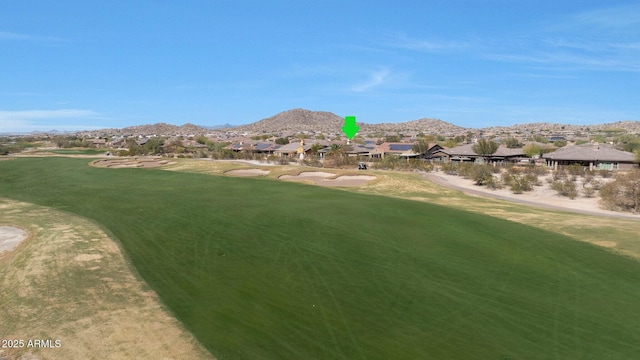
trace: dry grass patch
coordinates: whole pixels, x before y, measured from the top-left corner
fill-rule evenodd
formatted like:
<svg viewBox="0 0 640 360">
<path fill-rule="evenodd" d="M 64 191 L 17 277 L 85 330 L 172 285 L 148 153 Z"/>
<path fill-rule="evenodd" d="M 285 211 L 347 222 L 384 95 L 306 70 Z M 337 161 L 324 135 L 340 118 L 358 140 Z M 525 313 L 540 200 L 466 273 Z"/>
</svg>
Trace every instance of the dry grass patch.
<svg viewBox="0 0 640 360">
<path fill-rule="evenodd" d="M 146 285 L 133 274 L 119 248 L 99 226 L 87 220 L 63 212 L 25 203 L 0 199 L 0 225 L 14 225 L 25 229 L 32 235 L 20 247 L 0 258 L 0 334 L 2 339 L 28 340 L 33 339 L 60 340 L 60 348 L 34 348 L 0 349 L 0 358 L 63 359 L 211 359 L 209 353 L 166 311 Z"/>
</svg>

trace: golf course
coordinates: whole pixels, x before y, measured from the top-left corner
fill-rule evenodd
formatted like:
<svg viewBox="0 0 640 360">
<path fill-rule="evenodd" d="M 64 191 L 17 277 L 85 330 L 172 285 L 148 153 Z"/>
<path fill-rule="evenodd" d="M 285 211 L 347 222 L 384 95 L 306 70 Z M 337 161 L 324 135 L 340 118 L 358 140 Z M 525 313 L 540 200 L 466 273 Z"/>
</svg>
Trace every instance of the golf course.
<svg viewBox="0 0 640 360">
<path fill-rule="evenodd" d="M 76 216 L 96 225 L 117 243 L 131 269 L 156 295 L 163 305 L 216 359 L 640 359 L 640 261 L 624 252 L 638 246 L 631 229 L 620 241 L 620 253 L 568 236 L 582 232 L 563 225 L 559 231 L 548 230 L 531 216 L 548 212 L 511 204 L 498 209 L 531 220 L 509 220 L 486 211 L 472 211 L 459 204 L 481 202 L 458 196 L 444 206 L 436 195 L 423 196 L 426 201 L 406 200 L 421 196 L 416 190 L 402 198 L 387 195 L 379 189 L 385 181 L 396 181 L 410 175 L 379 175 L 379 181 L 355 190 L 336 189 L 280 180 L 270 177 L 243 178 L 207 173 L 205 168 L 214 162 L 200 162 L 200 171 L 180 171 L 181 162 L 168 168 L 100 168 L 89 166 L 87 158 L 37 157 L 0 161 L 0 198 L 25 203 Z M 14 266 L 10 257 L 0 261 L 0 283 L 4 283 L 1 268 Z M 83 274 L 64 274 L 71 279 L 83 279 Z M 0 208 L 0 226 L 4 216 Z"/>
</svg>

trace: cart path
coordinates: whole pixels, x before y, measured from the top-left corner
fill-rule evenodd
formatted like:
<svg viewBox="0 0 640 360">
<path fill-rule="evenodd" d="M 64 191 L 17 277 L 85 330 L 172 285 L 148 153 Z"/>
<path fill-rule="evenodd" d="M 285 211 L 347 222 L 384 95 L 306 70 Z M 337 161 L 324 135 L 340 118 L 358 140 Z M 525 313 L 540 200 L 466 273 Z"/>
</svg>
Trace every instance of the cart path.
<svg viewBox="0 0 640 360">
<path fill-rule="evenodd" d="M 492 193 L 488 190 L 480 190 L 454 184 L 450 182 L 446 178 L 434 173 L 422 173 L 423 177 L 441 186 L 456 190 L 458 190 L 470 195 L 493 198 L 503 200 L 534 207 L 552 210 L 577 213 L 587 215 L 615 218 L 640 221 L 640 216 L 629 214 L 619 213 L 612 213 L 596 211 L 585 210 L 548 204 L 542 202 L 518 199 L 516 194 L 512 197 Z"/>
</svg>

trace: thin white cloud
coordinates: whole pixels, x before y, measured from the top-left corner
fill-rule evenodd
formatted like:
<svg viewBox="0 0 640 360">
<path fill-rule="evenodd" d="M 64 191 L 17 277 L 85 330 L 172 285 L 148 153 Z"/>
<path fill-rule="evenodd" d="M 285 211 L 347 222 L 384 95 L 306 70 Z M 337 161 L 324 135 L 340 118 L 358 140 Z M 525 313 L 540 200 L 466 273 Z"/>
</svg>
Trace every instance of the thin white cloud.
<svg viewBox="0 0 640 360">
<path fill-rule="evenodd" d="M 56 110 L 31 110 L 9 111 L 0 111 L 0 133 L 24 133 L 34 131 L 48 131 L 53 129 L 69 131 L 72 130 L 95 129 L 104 127 L 93 124 L 85 124 L 88 122 L 101 118 L 100 114 L 91 110 L 65 109 L 60 109 Z"/>
<path fill-rule="evenodd" d="M 518 62 L 534 64 L 542 64 L 554 67 L 558 70 L 596 70 L 607 71 L 640 72 L 640 61 L 635 60 L 639 58 L 631 58 L 627 56 L 621 56 L 598 54 L 584 54 L 568 52 L 555 52 L 550 51 L 544 52 L 513 54 L 488 54 L 486 57 L 493 60 L 507 62 Z"/>
<path fill-rule="evenodd" d="M 383 84 L 390 74 L 390 71 L 387 69 L 381 69 L 371 73 L 369 78 L 366 82 L 352 86 L 352 90 L 356 92 L 363 92 L 368 91 Z"/>
<path fill-rule="evenodd" d="M 395 33 L 390 35 L 386 45 L 399 48 L 417 51 L 430 52 L 439 52 L 457 50 L 468 48 L 471 45 L 467 42 L 461 41 L 447 41 L 432 39 L 419 39 L 410 37 L 402 33 Z"/>
<path fill-rule="evenodd" d="M 66 41 L 65 39 L 58 37 L 50 36 L 46 36 L 26 34 L 12 32 L 0 31 L 0 40 L 15 41 L 29 41 L 52 42 L 59 42 Z"/>
<path fill-rule="evenodd" d="M 31 110 L 9 111 L 0 111 L 0 121 L 6 121 L 44 119 L 53 119 L 76 118 L 97 117 L 99 114 L 94 111 L 89 110 L 67 109 L 61 109 L 57 110 Z"/>
<path fill-rule="evenodd" d="M 574 17 L 576 22 L 585 26 L 595 26 L 600 28 L 604 28 L 616 30 L 625 29 L 631 30 L 637 32 L 638 27 L 640 27 L 640 4 L 637 3 L 628 5 L 605 8 L 587 11 L 578 14 Z"/>
</svg>

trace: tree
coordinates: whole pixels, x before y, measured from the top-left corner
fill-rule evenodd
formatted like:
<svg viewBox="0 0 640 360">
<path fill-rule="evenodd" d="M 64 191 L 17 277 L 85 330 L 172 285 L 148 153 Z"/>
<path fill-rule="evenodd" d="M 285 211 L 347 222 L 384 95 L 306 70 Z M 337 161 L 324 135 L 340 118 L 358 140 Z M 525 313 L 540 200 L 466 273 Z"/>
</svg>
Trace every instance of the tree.
<svg viewBox="0 0 640 360">
<path fill-rule="evenodd" d="M 444 142 L 440 143 L 443 147 L 445 147 L 449 148 L 458 146 L 460 142 L 457 140 L 456 140 L 458 137 L 454 138 L 450 138 Z"/>
<path fill-rule="evenodd" d="M 172 142 L 173 143 L 168 144 L 167 148 L 173 153 L 179 154 L 184 153 L 184 152 L 186 148 L 181 140 L 177 139 Z"/>
<path fill-rule="evenodd" d="M 423 154 L 427 152 L 429 148 L 429 143 L 426 139 L 422 138 L 419 138 L 414 144 L 412 148 L 412 152 L 419 154 Z"/>
<path fill-rule="evenodd" d="M 343 145 L 334 143 L 333 144 L 332 143 L 327 151 L 327 156 L 332 156 L 341 155 L 345 153 L 345 151 Z"/>
<path fill-rule="evenodd" d="M 312 144 L 309 151 L 310 151 L 311 154 L 318 154 L 318 153 L 323 147 L 322 145 L 316 142 L 317 143 Z"/>
<path fill-rule="evenodd" d="M 162 151 L 162 147 L 164 144 L 164 139 L 162 138 L 150 138 L 143 146 L 143 152 L 146 154 L 160 154 Z"/>
<path fill-rule="evenodd" d="M 289 140 L 286 138 L 284 138 L 280 137 L 282 138 L 277 138 L 275 141 L 276 144 L 283 145 L 289 144 Z"/>
<path fill-rule="evenodd" d="M 344 146 L 340 144 L 334 144 L 331 144 L 326 153 L 326 158 L 331 159 L 333 162 L 335 167 L 341 167 L 345 162 L 346 156 L 346 150 Z"/>
<path fill-rule="evenodd" d="M 520 142 L 516 138 L 509 136 L 504 141 L 504 145 L 508 148 L 517 148 L 521 147 L 521 146 Z"/>
<path fill-rule="evenodd" d="M 531 143 L 526 145 L 523 149 L 524 154 L 529 157 L 532 158 L 537 155 L 540 155 L 542 152 L 542 148 L 538 145 L 534 143 Z"/>
<path fill-rule="evenodd" d="M 482 138 L 477 141 L 477 143 L 472 146 L 472 150 L 477 154 L 482 157 L 486 157 L 490 156 L 496 152 L 499 146 L 495 141 L 489 140 L 485 138 Z"/>
</svg>

